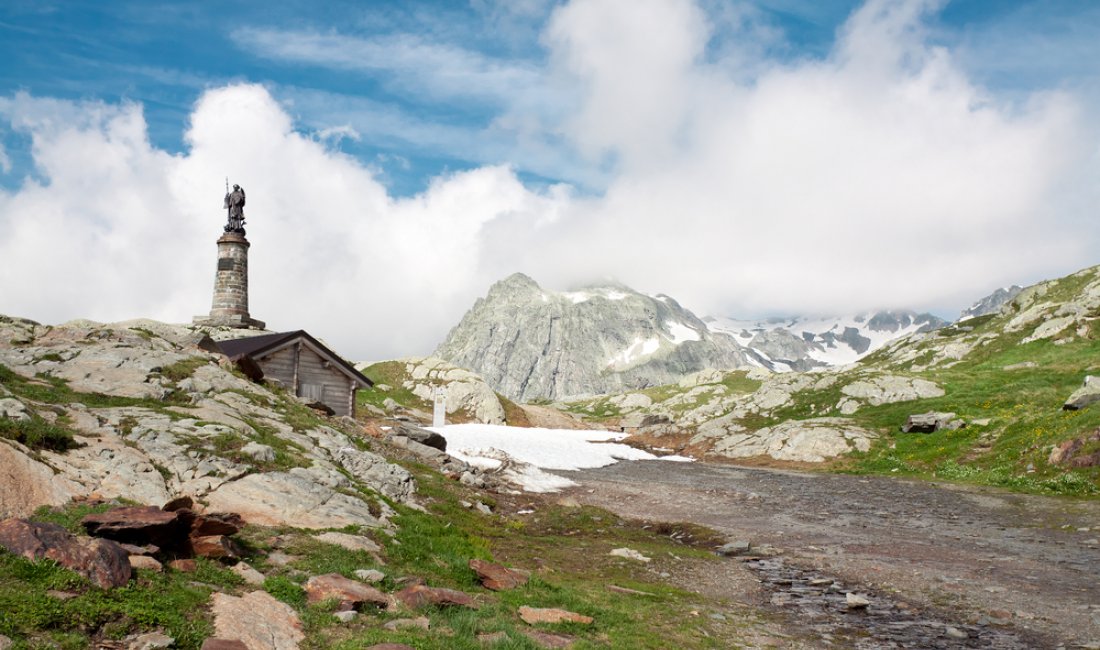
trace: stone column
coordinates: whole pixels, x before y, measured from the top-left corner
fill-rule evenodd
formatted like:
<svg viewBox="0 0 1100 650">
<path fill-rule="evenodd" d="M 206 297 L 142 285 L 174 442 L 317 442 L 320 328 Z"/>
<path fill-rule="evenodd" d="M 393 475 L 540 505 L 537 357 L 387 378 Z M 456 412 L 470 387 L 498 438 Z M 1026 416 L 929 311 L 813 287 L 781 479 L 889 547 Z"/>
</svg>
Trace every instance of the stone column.
<svg viewBox="0 0 1100 650">
<path fill-rule="evenodd" d="M 233 327 L 238 328 L 253 328 L 264 329 L 265 323 L 250 318 L 248 302 L 248 251 L 250 244 L 244 235 L 236 232 L 226 232 L 217 240 L 218 250 L 217 269 L 213 297 L 212 308 L 208 318 L 196 317 L 195 324 Z"/>
</svg>

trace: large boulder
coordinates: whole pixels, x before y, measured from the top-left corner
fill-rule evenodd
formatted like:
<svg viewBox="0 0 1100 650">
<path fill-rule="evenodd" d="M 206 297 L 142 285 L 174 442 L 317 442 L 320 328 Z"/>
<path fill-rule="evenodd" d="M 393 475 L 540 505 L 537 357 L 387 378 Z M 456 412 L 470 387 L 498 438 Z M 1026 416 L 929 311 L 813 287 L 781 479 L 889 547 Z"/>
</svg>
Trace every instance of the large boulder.
<svg viewBox="0 0 1100 650">
<path fill-rule="evenodd" d="M 877 434 L 861 428 L 842 418 L 816 418 L 802 421 L 788 421 L 756 431 L 741 430 L 716 440 L 711 449 L 712 454 L 733 458 L 742 458 L 766 456 L 779 460 L 803 462 L 821 462 L 856 450 L 867 451 Z"/>
<path fill-rule="evenodd" d="M 297 650 L 300 642 L 304 640 L 303 625 L 294 609 L 263 591 L 253 591 L 239 598 L 218 592 L 210 598 L 216 636 L 222 639 L 239 640 L 250 650 Z"/>
<path fill-rule="evenodd" d="M 128 553 L 118 543 L 108 540 L 76 537 L 60 526 L 54 524 L 34 522 L 21 519 L 8 519 L 0 522 L 0 546 L 12 553 L 32 560 L 49 559 L 87 578 L 99 587 L 108 588 L 123 586 L 129 582 L 132 571 Z"/>
<path fill-rule="evenodd" d="M 445 452 L 447 448 L 447 442 L 445 437 L 438 433 L 431 431 L 405 423 L 398 422 L 392 428 L 389 433 L 390 436 L 403 436 L 417 443 Z"/>
<path fill-rule="evenodd" d="M 89 514 L 82 519 L 81 524 L 90 535 L 133 545 L 143 545 L 152 544 L 163 549 L 175 548 L 183 544 L 189 533 L 189 522 L 183 520 L 179 514 L 185 510 L 168 512 L 156 507 L 146 506 L 114 508 L 106 512 Z"/>
<path fill-rule="evenodd" d="M 1092 376 L 1086 376 L 1082 387 L 1071 394 L 1062 407 L 1065 410 L 1079 410 L 1093 403 L 1100 401 L 1100 377 Z"/>
<path fill-rule="evenodd" d="M 952 412 L 929 412 L 921 414 L 916 414 L 908 416 L 906 424 L 901 428 L 904 433 L 930 433 L 943 430 L 956 430 L 967 426 L 963 420 L 956 418 L 956 414 Z"/>
</svg>

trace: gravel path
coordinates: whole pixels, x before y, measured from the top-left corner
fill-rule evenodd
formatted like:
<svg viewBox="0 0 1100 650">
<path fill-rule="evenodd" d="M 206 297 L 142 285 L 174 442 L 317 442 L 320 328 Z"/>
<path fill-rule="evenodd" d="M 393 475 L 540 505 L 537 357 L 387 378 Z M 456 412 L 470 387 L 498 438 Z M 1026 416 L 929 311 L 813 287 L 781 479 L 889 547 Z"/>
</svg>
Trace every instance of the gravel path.
<svg viewBox="0 0 1100 650">
<path fill-rule="evenodd" d="M 876 477 L 862 477 L 663 461 L 632 461 L 580 472 L 561 472 L 581 484 L 569 493 L 581 502 L 605 507 L 623 516 L 661 521 L 688 521 L 706 525 L 733 538 L 774 546 L 782 553 L 785 563 L 819 575 L 823 573 L 909 605 L 963 625 L 1018 630 L 1022 647 L 1100 647 L 1100 502 L 1039 497 L 982 488 Z M 987 647 L 961 643 L 942 647 Z"/>
</svg>

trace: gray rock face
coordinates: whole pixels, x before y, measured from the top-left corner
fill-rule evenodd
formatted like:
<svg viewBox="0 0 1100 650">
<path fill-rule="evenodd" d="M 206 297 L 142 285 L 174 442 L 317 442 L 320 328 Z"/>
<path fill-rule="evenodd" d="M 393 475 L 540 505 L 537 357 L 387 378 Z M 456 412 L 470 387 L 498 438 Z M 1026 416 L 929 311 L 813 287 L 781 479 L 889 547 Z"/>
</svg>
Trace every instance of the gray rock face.
<svg viewBox="0 0 1100 650">
<path fill-rule="evenodd" d="M 966 426 L 964 421 L 956 418 L 956 414 L 952 412 L 930 412 L 921 414 L 910 415 L 901 430 L 906 433 L 931 433 L 942 430 L 957 430 Z"/>
<path fill-rule="evenodd" d="M 1007 303 L 1016 297 L 1024 289 L 1017 285 L 1013 285 L 1009 287 L 1000 288 L 989 295 L 976 302 L 968 308 L 962 311 L 957 321 L 960 322 L 976 317 L 998 312 Z"/>
<path fill-rule="evenodd" d="M 732 369 L 751 365 L 746 352 L 730 336 L 712 333 L 700 319 L 670 298 L 646 296 L 624 287 L 593 287 L 581 291 L 561 293 L 545 291 L 529 277 L 517 273 L 494 285 L 485 298 L 479 299 L 436 351 L 434 355 L 480 374 L 495 389 L 510 398 L 522 401 L 571 399 L 676 382 L 681 376 L 707 368 Z"/>
</svg>

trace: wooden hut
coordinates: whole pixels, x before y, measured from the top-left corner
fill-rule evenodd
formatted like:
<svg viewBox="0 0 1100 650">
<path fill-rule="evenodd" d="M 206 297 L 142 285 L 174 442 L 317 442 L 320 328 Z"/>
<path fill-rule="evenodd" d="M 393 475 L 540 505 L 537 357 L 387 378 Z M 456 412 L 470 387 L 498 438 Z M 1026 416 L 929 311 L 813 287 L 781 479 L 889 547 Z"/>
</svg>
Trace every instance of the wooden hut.
<svg viewBox="0 0 1100 650">
<path fill-rule="evenodd" d="M 335 415 L 355 415 L 355 394 L 358 389 L 372 387 L 374 383 L 304 330 L 272 334 L 218 342 L 219 349 L 233 361 L 254 381 L 265 379 L 278 381 L 295 395 L 307 401 L 322 403 L 331 409 Z"/>
</svg>

